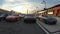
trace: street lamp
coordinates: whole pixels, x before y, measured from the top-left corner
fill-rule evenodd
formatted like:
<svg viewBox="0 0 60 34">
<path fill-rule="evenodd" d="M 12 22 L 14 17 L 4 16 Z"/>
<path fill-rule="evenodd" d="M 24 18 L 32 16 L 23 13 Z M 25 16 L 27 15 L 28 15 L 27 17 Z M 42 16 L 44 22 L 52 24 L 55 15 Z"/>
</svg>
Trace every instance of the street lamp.
<svg viewBox="0 0 60 34">
<path fill-rule="evenodd" d="M 27 15 L 28 13 L 28 8 L 27 10 Z"/>
<path fill-rule="evenodd" d="M 39 11 L 39 7 L 36 7 L 36 16 L 38 12 Z"/>
<path fill-rule="evenodd" d="M 44 4 L 45 5 L 44 9 L 46 9 L 46 1 L 44 0 L 43 0 L 42 4 Z"/>
</svg>

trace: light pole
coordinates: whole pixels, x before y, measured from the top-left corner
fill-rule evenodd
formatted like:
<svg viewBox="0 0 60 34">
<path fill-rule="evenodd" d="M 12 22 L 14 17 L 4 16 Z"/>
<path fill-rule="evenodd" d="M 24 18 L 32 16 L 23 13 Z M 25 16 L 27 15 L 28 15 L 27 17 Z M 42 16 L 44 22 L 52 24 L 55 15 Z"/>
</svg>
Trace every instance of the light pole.
<svg viewBox="0 0 60 34">
<path fill-rule="evenodd" d="M 46 2 L 47 1 L 43 0 L 42 4 L 44 4 L 44 6 L 45 4 L 44 9 L 46 9 Z"/>
<path fill-rule="evenodd" d="M 28 8 L 27 10 L 27 15 L 28 13 Z"/>
<path fill-rule="evenodd" d="M 36 7 L 37 12 L 36 10 L 36 16 L 37 16 L 39 9 L 39 7 Z"/>
</svg>

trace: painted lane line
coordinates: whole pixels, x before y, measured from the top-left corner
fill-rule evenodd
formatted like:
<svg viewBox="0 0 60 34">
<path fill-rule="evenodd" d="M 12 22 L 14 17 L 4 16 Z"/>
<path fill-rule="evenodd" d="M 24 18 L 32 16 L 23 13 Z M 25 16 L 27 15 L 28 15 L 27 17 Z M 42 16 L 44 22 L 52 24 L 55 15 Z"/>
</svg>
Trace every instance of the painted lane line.
<svg viewBox="0 0 60 34">
<path fill-rule="evenodd" d="M 36 23 L 40 26 L 38 27 L 40 27 L 47 33 L 45 34 L 50 34 L 39 22 L 38 18 Z"/>
</svg>

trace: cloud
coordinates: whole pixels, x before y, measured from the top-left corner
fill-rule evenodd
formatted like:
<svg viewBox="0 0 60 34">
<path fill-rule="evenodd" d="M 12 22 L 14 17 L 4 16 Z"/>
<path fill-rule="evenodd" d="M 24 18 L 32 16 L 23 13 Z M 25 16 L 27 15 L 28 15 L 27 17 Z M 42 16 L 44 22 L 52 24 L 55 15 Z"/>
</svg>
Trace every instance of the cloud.
<svg viewBox="0 0 60 34">
<path fill-rule="evenodd" d="M 12 2 L 17 2 L 21 3 L 22 2 L 26 2 L 28 0 L 4 0 L 4 1 L 9 3 Z"/>
<path fill-rule="evenodd" d="M 60 1 L 60 0 L 54 0 L 56 1 Z"/>
<path fill-rule="evenodd" d="M 3 0 L 6 2 L 14 2 L 14 0 Z"/>
<path fill-rule="evenodd" d="M 13 10 L 19 12 L 25 13 L 27 10 L 28 9 L 30 13 L 34 13 L 32 11 L 36 10 L 40 10 L 44 8 L 44 4 L 31 2 L 27 2 L 27 0 L 4 0 L 4 2 L 1 6 L 0 4 L 0 8 L 8 10 Z M 37 7 L 39 8 L 36 8 Z"/>
</svg>

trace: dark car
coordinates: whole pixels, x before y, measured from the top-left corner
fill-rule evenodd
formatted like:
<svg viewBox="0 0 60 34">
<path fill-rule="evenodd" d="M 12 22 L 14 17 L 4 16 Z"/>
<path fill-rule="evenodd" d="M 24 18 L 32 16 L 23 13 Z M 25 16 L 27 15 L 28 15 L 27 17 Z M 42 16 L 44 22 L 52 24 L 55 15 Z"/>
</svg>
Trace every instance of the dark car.
<svg viewBox="0 0 60 34">
<path fill-rule="evenodd" d="M 5 20 L 5 18 L 9 15 L 5 14 L 0 14 L 0 21 Z"/>
<path fill-rule="evenodd" d="M 27 15 L 25 15 L 24 20 L 25 23 L 36 23 L 36 19 L 35 15 L 29 14 Z"/>
<path fill-rule="evenodd" d="M 56 24 L 57 23 L 57 19 L 47 15 L 43 15 L 41 16 L 40 17 L 40 21 L 41 21 L 47 24 Z"/>
</svg>

